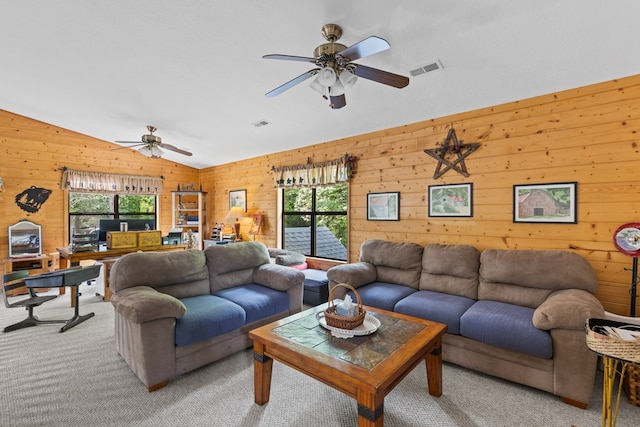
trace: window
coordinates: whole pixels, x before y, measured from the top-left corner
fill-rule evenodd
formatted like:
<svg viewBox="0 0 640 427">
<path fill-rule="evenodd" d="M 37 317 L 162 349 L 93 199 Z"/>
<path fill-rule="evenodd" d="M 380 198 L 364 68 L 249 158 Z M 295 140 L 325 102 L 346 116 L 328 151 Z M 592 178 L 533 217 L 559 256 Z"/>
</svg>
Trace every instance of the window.
<svg viewBox="0 0 640 427">
<path fill-rule="evenodd" d="M 155 223 L 156 215 L 157 199 L 155 195 L 124 195 L 101 193 L 91 193 L 69 192 L 69 222 L 70 242 L 72 234 L 88 234 L 98 229 L 100 219 L 153 219 Z"/>
<path fill-rule="evenodd" d="M 346 261 L 347 257 L 347 188 L 346 184 L 335 185 L 315 188 L 291 188 L 283 189 L 283 217 L 282 238 L 284 249 L 295 251 L 309 256 Z"/>
</svg>

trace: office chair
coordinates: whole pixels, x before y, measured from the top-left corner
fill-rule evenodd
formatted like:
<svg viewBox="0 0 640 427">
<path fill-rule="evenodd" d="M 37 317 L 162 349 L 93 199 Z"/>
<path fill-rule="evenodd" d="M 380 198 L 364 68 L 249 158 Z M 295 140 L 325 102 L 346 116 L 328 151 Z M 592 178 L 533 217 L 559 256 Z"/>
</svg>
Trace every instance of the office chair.
<svg viewBox="0 0 640 427">
<path fill-rule="evenodd" d="M 33 313 L 33 309 L 38 306 L 57 297 L 57 295 L 51 295 L 41 296 L 37 295 L 33 289 L 26 287 L 25 282 L 22 280 L 29 275 L 26 270 L 22 270 L 6 274 L 2 276 L 2 290 L 5 306 L 9 308 L 24 307 L 28 312 L 28 317 L 19 322 L 4 328 L 4 332 L 8 332 L 28 327 L 34 326 L 38 324 L 66 323 L 66 320 L 39 320 Z M 20 292 L 23 295 L 15 296 L 12 295 Z"/>
</svg>

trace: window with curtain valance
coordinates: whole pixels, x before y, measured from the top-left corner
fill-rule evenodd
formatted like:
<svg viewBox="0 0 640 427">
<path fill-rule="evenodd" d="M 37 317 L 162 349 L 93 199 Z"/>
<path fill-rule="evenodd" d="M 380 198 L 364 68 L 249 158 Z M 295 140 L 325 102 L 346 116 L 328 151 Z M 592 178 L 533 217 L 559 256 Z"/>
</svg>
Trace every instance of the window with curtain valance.
<svg viewBox="0 0 640 427">
<path fill-rule="evenodd" d="M 315 187 L 339 184 L 348 182 L 355 172 L 356 157 L 345 154 L 346 155 L 338 159 L 317 163 L 310 163 L 290 166 L 276 167 L 271 168 L 274 174 L 274 186 L 277 188 L 292 188 Z"/>
<path fill-rule="evenodd" d="M 61 186 L 62 190 L 68 190 L 76 192 L 93 192 L 106 193 L 129 194 L 160 194 L 163 192 L 162 177 L 134 175 L 111 174 L 102 172 L 82 171 L 65 168 L 63 172 Z"/>
</svg>

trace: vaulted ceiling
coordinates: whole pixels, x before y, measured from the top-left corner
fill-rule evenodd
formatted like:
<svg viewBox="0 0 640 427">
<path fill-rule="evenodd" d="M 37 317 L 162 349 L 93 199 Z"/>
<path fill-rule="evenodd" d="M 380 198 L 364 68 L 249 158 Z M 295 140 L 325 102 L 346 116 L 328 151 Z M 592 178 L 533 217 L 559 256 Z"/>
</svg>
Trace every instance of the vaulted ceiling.
<svg viewBox="0 0 640 427">
<path fill-rule="evenodd" d="M 167 151 L 164 158 L 198 168 L 207 167 L 558 91 L 636 74 L 640 71 L 639 1 L 551 0 L 406 0 L 394 2 L 382 0 L 329 0 L 310 2 L 295 0 L 243 1 L 180 0 L 55 0 L 0 0 L 0 108 L 108 141 L 139 139 L 149 125 L 156 126 L 163 142 L 193 152 L 192 158 Z M 267 92 L 315 67 L 310 63 L 261 59 L 266 53 L 312 57 L 315 47 L 326 42 L 320 33 L 323 24 L 336 23 L 344 29 L 340 42 L 348 47 L 374 34 L 390 42 L 391 48 L 354 62 L 411 78 L 408 87 L 399 89 L 362 78 L 346 93 L 347 106 L 336 110 L 309 86 L 310 79 L 273 98 L 264 97 Z M 413 77 L 410 71 L 433 64 L 434 70 Z M 118 146 L 105 144 L 105 151 Z"/>
</svg>

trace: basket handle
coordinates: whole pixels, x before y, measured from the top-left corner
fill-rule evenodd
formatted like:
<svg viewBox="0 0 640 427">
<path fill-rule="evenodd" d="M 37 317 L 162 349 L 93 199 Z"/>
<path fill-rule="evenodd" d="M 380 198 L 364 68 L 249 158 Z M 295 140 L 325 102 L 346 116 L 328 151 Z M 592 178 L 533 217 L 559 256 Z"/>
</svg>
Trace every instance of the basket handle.
<svg viewBox="0 0 640 427">
<path fill-rule="evenodd" d="M 338 287 L 344 287 L 349 289 L 353 292 L 356 297 L 357 301 L 357 305 L 359 310 L 359 313 L 362 308 L 362 303 L 361 298 L 359 294 L 354 287 L 346 283 L 339 283 L 332 288 L 330 289 L 328 297 L 328 308 L 330 308 L 334 306 L 333 298 L 333 294 L 334 290 Z"/>
</svg>

